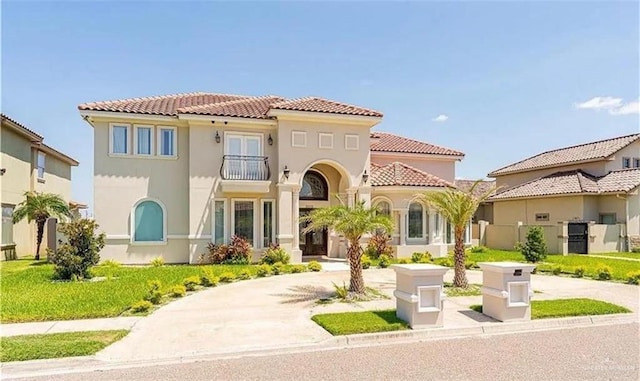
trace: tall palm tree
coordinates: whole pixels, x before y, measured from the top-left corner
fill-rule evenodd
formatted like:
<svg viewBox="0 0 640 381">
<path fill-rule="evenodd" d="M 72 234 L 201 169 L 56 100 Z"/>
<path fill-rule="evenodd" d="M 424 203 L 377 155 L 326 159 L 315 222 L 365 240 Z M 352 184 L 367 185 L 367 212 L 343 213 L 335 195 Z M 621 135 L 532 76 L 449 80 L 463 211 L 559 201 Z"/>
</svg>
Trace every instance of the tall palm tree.
<svg viewBox="0 0 640 381">
<path fill-rule="evenodd" d="M 480 192 L 476 191 L 476 187 L 483 181 L 477 180 L 469 189 L 465 190 L 453 188 L 448 188 L 444 191 L 433 191 L 427 192 L 421 195 L 423 201 L 437 210 L 439 214 L 445 218 L 453 226 L 455 239 L 454 254 L 454 287 L 468 287 L 468 281 L 466 275 L 465 264 L 464 232 L 467 225 L 471 220 L 481 202 L 485 201 L 490 195 L 496 191 L 495 185 L 489 188 Z"/>
<path fill-rule="evenodd" d="M 13 223 L 15 224 L 26 218 L 29 223 L 35 220 L 37 227 L 37 249 L 35 257 L 36 261 L 40 259 L 40 248 L 43 238 L 44 226 L 48 218 L 52 217 L 65 218 L 71 216 L 68 205 L 59 195 L 48 193 L 41 193 L 34 191 L 29 191 L 24 194 L 25 200 L 18 204 L 12 216 Z"/>
<path fill-rule="evenodd" d="M 347 257 L 350 265 L 350 292 L 357 294 L 365 294 L 365 289 L 361 261 L 363 251 L 360 245 L 360 241 L 363 235 L 368 234 L 372 234 L 378 229 L 393 230 L 393 223 L 389 216 L 383 214 L 376 208 L 369 208 L 365 206 L 364 202 L 358 202 L 352 207 L 343 204 L 339 205 L 316 209 L 306 216 L 301 217 L 301 222 L 308 223 L 307 227 L 303 231 L 303 234 L 313 230 L 319 231 L 325 228 L 333 230 L 337 233 L 343 235 L 348 241 Z"/>
</svg>

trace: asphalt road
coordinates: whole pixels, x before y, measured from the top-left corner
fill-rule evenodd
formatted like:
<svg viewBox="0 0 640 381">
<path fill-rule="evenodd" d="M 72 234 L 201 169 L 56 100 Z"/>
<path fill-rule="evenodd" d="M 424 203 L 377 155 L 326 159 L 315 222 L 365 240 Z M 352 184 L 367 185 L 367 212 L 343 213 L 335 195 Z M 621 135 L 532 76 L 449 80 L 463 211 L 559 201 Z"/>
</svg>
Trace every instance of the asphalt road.
<svg viewBox="0 0 640 381">
<path fill-rule="evenodd" d="M 29 379 L 55 381 L 90 380 L 94 381 L 109 380 L 324 380 L 492 380 L 640 380 L 639 323 L 580 328 L 433 341 L 320 351 L 312 352 L 212 360 L 189 363 L 150 366 L 85 373 L 80 373 Z"/>
</svg>

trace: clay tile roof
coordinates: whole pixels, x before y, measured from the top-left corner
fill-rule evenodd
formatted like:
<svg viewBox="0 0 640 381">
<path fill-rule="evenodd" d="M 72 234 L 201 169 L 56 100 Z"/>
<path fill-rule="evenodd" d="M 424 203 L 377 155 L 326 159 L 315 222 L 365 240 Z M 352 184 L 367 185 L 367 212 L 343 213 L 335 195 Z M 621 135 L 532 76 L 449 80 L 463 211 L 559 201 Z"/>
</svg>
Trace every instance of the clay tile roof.
<svg viewBox="0 0 640 381">
<path fill-rule="evenodd" d="M 25 134 L 29 135 L 36 140 L 40 140 L 40 141 L 44 139 L 43 136 L 42 136 L 30 129 L 26 127 L 22 124 L 9 117 L 3 113 L 0 113 L 0 114 L 2 121 L 7 121 L 11 123 L 16 127 L 22 130 L 22 133 L 27 133 Z"/>
<path fill-rule="evenodd" d="M 283 101 L 272 105 L 273 110 L 274 109 L 315 112 L 339 114 L 364 116 L 377 117 L 381 117 L 384 115 L 377 111 L 339 102 L 316 97 L 305 97 L 296 99 Z"/>
<path fill-rule="evenodd" d="M 252 97 L 218 103 L 179 108 L 176 112 L 187 114 L 209 115 L 235 117 L 254 118 L 259 118 L 263 119 L 268 118 L 267 114 L 270 109 L 271 104 L 283 101 L 284 98 L 276 96 L 266 96 L 262 97 Z"/>
<path fill-rule="evenodd" d="M 247 96 L 210 93 L 197 92 L 193 93 L 188 93 L 128 99 L 87 103 L 77 106 L 81 110 L 103 111 L 131 113 L 176 116 L 178 109 L 183 108 L 201 105 L 212 104 L 247 98 Z"/>
<path fill-rule="evenodd" d="M 479 182 L 477 186 L 475 187 L 473 192 L 474 196 L 479 196 L 483 195 L 492 188 L 495 187 L 495 180 L 491 181 L 483 181 Z M 461 190 L 466 191 L 470 189 L 474 185 L 476 181 L 474 180 L 470 180 L 456 179 L 454 182 L 455 187 Z M 495 193 L 495 191 L 492 192 Z"/>
<path fill-rule="evenodd" d="M 436 187 L 450 187 L 452 184 L 435 176 L 408 165 L 400 162 L 394 162 L 383 166 L 375 163 L 371 163 L 371 186 L 413 186 Z"/>
<path fill-rule="evenodd" d="M 464 153 L 447 148 L 399 136 L 394 134 L 383 132 L 371 132 L 371 151 L 382 152 L 411 153 L 457 156 L 463 157 Z"/>
<path fill-rule="evenodd" d="M 491 197 L 490 200 L 499 200 L 516 198 L 579 194 L 593 194 L 627 192 L 639 186 L 640 186 L 640 168 L 629 169 L 613 171 L 606 175 L 599 178 L 579 170 L 561 172 L 557 172 L 505 190 Z"/>
<path fill-rule="evenodd" d="M 558 149 L 545 152 L 493 171 L 488 175 L 492 177 L 507 174 L 533 170 L 541 168 L 558 166 L 572 163 L 604 159 L 612 155 L 640 138 L 640 134 L 633 134 L 624 136 Z"/>
</svg>

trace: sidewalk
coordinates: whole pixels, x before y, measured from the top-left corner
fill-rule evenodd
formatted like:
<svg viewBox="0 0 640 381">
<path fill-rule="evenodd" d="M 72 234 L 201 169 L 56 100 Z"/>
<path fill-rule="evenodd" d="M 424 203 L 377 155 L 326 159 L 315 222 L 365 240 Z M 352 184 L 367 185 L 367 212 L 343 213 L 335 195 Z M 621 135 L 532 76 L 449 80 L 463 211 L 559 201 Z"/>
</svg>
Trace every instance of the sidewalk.
<svg viewBox="0 0 640 381">
<path fill-rule="evenodd" d="M 115 318 L 85 319 L 81 320 L 55 321 L 3 324 L 0 325 L 0 337 L 6 337 L 22 335 L 43 334 L 59 333 L 66 332 L 104 330 L 130 330 L 144 317 L 117 317 Z"/>
</svg>

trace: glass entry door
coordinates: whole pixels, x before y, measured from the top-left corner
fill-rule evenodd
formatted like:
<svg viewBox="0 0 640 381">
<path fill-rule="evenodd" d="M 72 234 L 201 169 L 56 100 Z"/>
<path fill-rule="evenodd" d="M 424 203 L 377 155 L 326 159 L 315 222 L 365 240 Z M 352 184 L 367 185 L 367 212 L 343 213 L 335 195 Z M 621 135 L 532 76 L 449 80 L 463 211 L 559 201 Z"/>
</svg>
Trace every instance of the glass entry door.
<svg viewBox="0 0 640 381">
<path fill-rule="evenodd" d="M 299 227 L 300 231 L 299 235 L 300 239 L 300 250 L 302 251 L 302 255 L 312 255 L 316 256 L 323 255 L 327 255 L 328 241 L 328 233 L 326 229 L 319 231 L 313 231 L 303 234 L 303 230 L 307 224 L 305 223 L 300 223 Z M 308 215 L 313 209 L 300 209 L 299 213 L 300 217 Z"/>
</svg>

